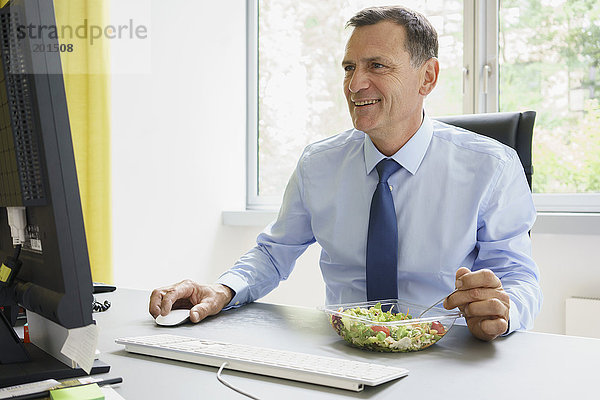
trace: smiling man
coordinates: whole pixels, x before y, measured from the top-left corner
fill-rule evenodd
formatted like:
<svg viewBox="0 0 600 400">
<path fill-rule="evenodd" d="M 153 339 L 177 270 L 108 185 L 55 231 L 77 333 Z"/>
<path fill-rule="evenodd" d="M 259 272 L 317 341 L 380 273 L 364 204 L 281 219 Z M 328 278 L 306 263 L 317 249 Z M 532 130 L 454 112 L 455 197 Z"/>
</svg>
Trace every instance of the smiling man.
<svg viewBox="0 0 600 400">
<path fill-rule="evenodd" d="M 345 71 L 344 90 L 354 127 L 368 135 L 378 149 L 386 156 L 391 156 L 407 142 L 421 125 L 422 117 L 423 100 L 432 91 L 436 84 L 439 70 L 439 64 L 433 53 L 425 61 L 415 60 L 416 67 L 411 60 L 411 54 L 406 50 L 407 32 L 402 26 L 390 21 L 383 21 L 376 24 L 356 27 L 347 44 L 345 55 L 342 65 Z"/>
<path fill-rule="evenodd" d="M 398 6 L 372 8 L 361 11 L 347 23 L 354 29 L 347 43 L 342 66 L 345 72 L 344 91 L 354 128 L 311 145 L 305 149 L 288 184 L 278 218 L 259 235 L 256 246 L 242 257 L 212 285 L 204 285 L 188 280 L 154 290 L 150 299 L 149 311 L 154 316 L 165 315 L 174 307 L 189 307 L 191 321 L 196 322 L 223 309 L 242 305 L 264 296 L 290 275 L 296 260 L 311 243 L 318 242 L 322 247 L 320 266 L 326 286 L 326 303 L 335 304 L 392 298 L 401 298 L 417 304 L 428 304 L 457 289 L 444 303 L 445 308 L 459 307 L 464 314 L 470 331 L 479 339 L 490 340 L 518 329 L 530 329 L 542 302 L 538 269 L 531 257 L 531 245 L 528 233 L 536 217 L 532 198 L 519 158 L 513 150 L 491 139 L 429 119 L 423 108 L 424 100 L 436 86 L 439 72 L 437 32 L 420 13 Z"/>
</svg>

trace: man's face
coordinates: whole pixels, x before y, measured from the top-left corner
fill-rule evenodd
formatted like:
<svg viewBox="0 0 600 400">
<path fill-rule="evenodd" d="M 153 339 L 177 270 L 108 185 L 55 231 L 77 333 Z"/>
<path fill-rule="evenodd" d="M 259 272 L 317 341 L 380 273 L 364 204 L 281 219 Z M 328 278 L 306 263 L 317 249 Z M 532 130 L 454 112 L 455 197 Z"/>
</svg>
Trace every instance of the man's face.
<svg viewBox="0 0 600 400">
<path fill-rule="evenodd" d="M 410 55 L 405 49 L 405 31 L 403 27 L 392 22 L 384 21 L 376 24 L 355 28 L 347 44 L 344 58 L 342 65 L 345 71 L 344 92 L 355 128 L 368 134 L 377 146 L 379 140 L 388 140 L 399 135 L 413 134 L 420 126 L 422 115 L 423 96 L 422 94 L 423 68 L 414 69 L 410 64 Z"/>
</svg>

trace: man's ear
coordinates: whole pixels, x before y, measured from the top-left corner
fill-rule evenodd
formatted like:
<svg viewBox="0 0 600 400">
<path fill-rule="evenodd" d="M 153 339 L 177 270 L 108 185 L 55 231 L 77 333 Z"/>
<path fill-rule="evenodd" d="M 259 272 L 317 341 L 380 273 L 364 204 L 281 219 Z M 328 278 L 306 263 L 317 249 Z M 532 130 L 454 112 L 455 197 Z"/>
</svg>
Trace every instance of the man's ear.
<svg viewBox="0 0 600 400">
<path fill-rule="evenodd" d="M 424 63 L 421 67 L 421 86 L 419 90 L 419 94 L 423 96 L 427 96 L 436 86 L 439 73 L 439 63 L 437 58 L 433 57 Z"/>
</svg>

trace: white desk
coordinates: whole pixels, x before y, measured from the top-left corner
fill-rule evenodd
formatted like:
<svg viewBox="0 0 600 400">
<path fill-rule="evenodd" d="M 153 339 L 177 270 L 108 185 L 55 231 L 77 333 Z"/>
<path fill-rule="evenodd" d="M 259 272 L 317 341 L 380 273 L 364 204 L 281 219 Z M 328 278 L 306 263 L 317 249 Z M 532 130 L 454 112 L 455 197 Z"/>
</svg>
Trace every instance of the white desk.
<svg viewBox="0 0 600 400">
<path fill-rule="evenodd" d="M 98 300 L 110 299 L 112 306 L 107 312 L 94 314 L 100 330 L 99 350 L 103 353 L 100 358 L 112 366 L 110 376 L 122 376 L 124 381 L 116 390 L 127 399 L 240 399 L 244 398 L 216 381 L 216 368 L 126 353 L 114 340 L 119 337 L 169 333 L 276 348 L 404 367 L 411 371 L 407 377 L 356 393 L 348 391 L 226 370 L 224 376 L 233 384 L 263 399 L 324 399 L 347 398 L 406 399 L 555 399 L 599 398 L 598 363 L 600 356 L 600 340 L 547 334 L 520 332 L 486 343 L 473 338 L 465 326 L 454 326 L 440 342 L 421 352 L 392 354 L 369 352 L 351 347 L 332 330 L 324 313 L 313 309 L 257 303 L 224 312 L 195 325 L 190 324 L 174 328 L 163 328 L 156 326 L 147 311 L 149 292 L 120 289 L 110 294 L 96 295 Z"/>
</svg>

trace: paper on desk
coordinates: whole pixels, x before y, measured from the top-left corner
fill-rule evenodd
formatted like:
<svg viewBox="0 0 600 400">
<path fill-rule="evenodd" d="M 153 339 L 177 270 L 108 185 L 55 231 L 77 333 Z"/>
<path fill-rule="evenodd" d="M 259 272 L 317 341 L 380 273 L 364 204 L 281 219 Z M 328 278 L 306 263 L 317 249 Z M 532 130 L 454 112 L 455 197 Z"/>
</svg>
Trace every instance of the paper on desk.
<svg viewBox="0 0 600 400">
<path fill-rule="evenodd" d="M 87 326 L 68 330 L 68 336 L 61 350 L 61 353 L 73 360 L 88 374 L 89 374 L 92 368 L 95 357 L 98 338 L 98 332 L 97 327 L 94 323 Z"/>
<path fill-rule="evenodd" d="M 125 399 L 109 386 L 103 386 L 105 387 L 101 387 L 101 389 L 104 395 L 105 400 L 125 400 Z"/>
</svg>

